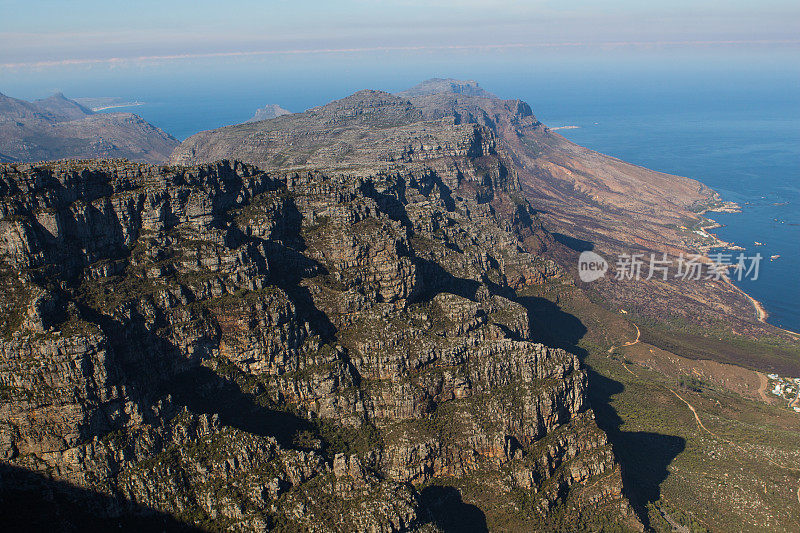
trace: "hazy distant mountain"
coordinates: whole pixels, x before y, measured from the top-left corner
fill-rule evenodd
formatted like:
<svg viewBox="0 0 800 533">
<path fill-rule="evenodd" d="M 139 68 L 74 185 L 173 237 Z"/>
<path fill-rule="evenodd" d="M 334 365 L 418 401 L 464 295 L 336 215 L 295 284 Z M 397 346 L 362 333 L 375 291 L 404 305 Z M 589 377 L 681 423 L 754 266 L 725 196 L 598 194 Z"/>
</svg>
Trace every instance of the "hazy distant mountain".
<svg viewBox="0 0 800 533">
<path fill-rule="evenodd" d="M 409 97 L 424 96 L 443 93 L 461 94 L 467 96 L 490 98 L 496 98 L 494 95 L 481 88 L 477 82 L 473 80 L 460 80 L 436 78 L 432 78 L 397 94 L 400 96 Z"/>
<path fill-rule="evenodd" d="M 54 115 L 58 120 L 65 121 L 78 119 L 94 114 L 91 110 L 74 101 L 67 98 L 61 93 L 57 93 L 48 98 L 34 101 L 33 104 L 40 109 L 44 109 Z"/>
<path fill-rule="evenodd" d="M 527 102 L 501 99 L 480 88 L 475 81 L 431 79 L 396 95 L 367 89 L 326 105 L 263 122 L 236 125 L 198 133 L 182 143 L 169 158 L 172 164 L 191 165 L 231 158 L 256 165 L 265 170 L 322 168 L 366 173 L 391 172 L 402 161 L 435 156 L 448 145 L 428 139 L 436 132 L 447 132 L 455 126 L 472 125 L 481 126 L 481 138 L 492 139 L 510 158 L 509 169 L 520 182 L 521 191 L 553 231 L 596 246 L 609 253 L 618 253 L 630 242 L 648 251 L 668 250 L 676 254 L 696 249 L 701 244 L 696 235 L 681 228 L 698 222 L 697 212 L 720 201 L 717 193 L 695 180 L 649 170 L 588 149 L 571 142 L 537 120 Z M 646 294 L 659 294 L 643 312 L 659 318 L 669 309 L 680 309 L 695 316 L 713 316 L 717 309 L 737 309 L 733 316 L 742 330 L 761 327 L 752 315 L 752 303 L 733 287 L 722 282 L 694 285 L 690 290 L 673 288 L 668 284 L 604 285 L 621 308 L 628 300 L 645 301 Z"/>
<path fill-rule="evenodd" d="M 157 163 L 164 161 L 179 143 L 173 137 L 131 113 L 106 113 L 98 114 L 59 93 L 48 98 L 29 102 L 0 94 L 0 160 L 7 162 L 27 162 L 68 158 L 79 159 L 104 157 L 117 158 L 126 158 L 138 161 Z"/>
<path fill-rule="evenodd" d="M 120 97 L 82 97 L 73 99 L 73 101 L 94 112 L 107 109 L 126 107 L 132 107 L 142 105 L 142 103 L 137 101 L 133 101 Z"/>
<path fill-rule="evenodd" d="M 269 104 L 264 107 L 259 109 L 255 112 L 254 116 L 247 120 L 245 123 L 248 123 L 271 119 L 284 115 L 291 114 L 292 112 L 283 108 L 276 104 Z"/>
<path fill-rule="evenodd" d="M 17 120 L 22 119 L 40 119 L 45 120 L 54 118 L 47 110 L 40 108 L 34 104 L 21 100 L 9 97 L 0 92 L 0 118 Z"/>
</svg>

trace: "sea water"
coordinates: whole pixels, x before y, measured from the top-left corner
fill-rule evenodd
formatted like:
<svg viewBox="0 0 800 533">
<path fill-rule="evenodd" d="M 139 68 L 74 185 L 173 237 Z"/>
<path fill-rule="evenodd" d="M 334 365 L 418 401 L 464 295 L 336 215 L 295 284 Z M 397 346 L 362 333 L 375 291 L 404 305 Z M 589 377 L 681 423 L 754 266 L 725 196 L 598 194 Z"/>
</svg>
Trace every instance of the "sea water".
<svg viewBox="0 0 800 533">
<path fill-rule="evenodd" d="M 683 94 L 673 93 L 671 98 L 683 100 L 684 107 L 649 98 L 634 90 L 622 91 L 618 101 L 590 108 L 574 105 L 574 112 L 560 107 L 552 112 L 542 110 L 540 119 L 554 126 L 571 125 L 579 128 L 559 130 L 561 134 L 579 144 L 644 167 L 697 179 L 720 193 L 723 199 L 739 203 L 742 213 L 706 213 L 708 217 L 724 226 L 712 231 L 723 240 L 745 248 L 745 257 L 761 256 L 757 280 L 747 277 L 734 283 L 761 302 L 769 314 L 768 322 L 800 333 L 800 161 L 800 91 L 775 97 L 773 88 L 730 96 L 730 91 L 715 91 L 716 87 L 706 87 L 704 91 Z M 733 263 L 740 252 L 721 251 L 733 254 Z"/>
<path fill-rule="evenodd" d="M 707 53 L 692 50 L 681 54 L 649 52 L 629 57 L 581 52 L 564 56 L 550 53 L 482 56 L 471 53 L 449 56 L 403 54 L 370 56 L 277 57 L 268 61 L 222 62 L 117 68 L 112 72 L 42 72 L 5 78 L 1 89 L 9 95 L 31 99 L 59 89 L 69 96 L 114 96 L 146 102 L 141 106 L 108 110 L 134 112 L 181 140 L 199 131 L 244 122 L 261 106 L 274 103 L 296 112 L 343 97 L 365 87 L 396 92 L 431 77 L 475 79 L 486 89 L 504 98 L 521 98 L 529 103 L 540 120 L 551 127 L 576 126 L 558 132 L 581 145 L 651 169 L 698 179 L 742 207 L 742 214 L 712 213 L 707 215 L 725 226 L 714 231 L 722 239 L 744 247 L 746 255 L 762 254 L 758 279 L 736 282 L 742 289 L 764 304 L 772 324 L 800 332 L 800 82 L 800 62 L 791 50 L 776 54 L 768 50 L 743 55 L 738 50 Z"/>
</svg>

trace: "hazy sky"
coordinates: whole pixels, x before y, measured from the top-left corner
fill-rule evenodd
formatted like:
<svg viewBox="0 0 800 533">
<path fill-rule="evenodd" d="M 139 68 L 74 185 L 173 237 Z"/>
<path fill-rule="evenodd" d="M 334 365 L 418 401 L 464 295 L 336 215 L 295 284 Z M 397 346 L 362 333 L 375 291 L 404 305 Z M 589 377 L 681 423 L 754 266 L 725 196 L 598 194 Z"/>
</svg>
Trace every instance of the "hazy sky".
<svg viewBox="0 0 800 533">
<path fill-rule="evenodd" d="M 513 48 L 584 48 L 773 46 L 799 46 L 800 4 L 797 0 L 691 0 L 551 1 L 473 0 L 437 2 L 421 0 L 355 0 L 331 1 L 309 0 L 266 1 L 246 0 L 133 0 L 0 0 L 0 72 L 68 65 L 101 65 L 122 62 L 179 61 L 186 57 L 287 53 L 323 54 L 333 50 L 413 49 L 430 50 L 488 47 Z"/>
</svg>

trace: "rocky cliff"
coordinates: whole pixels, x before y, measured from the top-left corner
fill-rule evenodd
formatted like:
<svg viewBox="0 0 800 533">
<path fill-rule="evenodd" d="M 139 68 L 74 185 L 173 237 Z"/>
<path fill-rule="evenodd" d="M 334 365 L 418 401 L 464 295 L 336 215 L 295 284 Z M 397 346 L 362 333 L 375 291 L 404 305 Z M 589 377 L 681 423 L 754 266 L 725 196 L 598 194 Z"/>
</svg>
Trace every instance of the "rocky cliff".
<svg viewBox="0 0 800 533">
<path fill-rule="evenodd" d="M 518 178 L 491 128 L 448 120 L 420 123 L 420 111 L 398 97 L 367 94 L 371 107 L 350 100 L 316 111 L 342 143 L 316 146 L 313 133 L 294 138 L 309 150 L 295 162 L 308 168 L 277 170 L 279 154 L 270 154 L 265 171 L 250 165 L 224 161 L 196 166 L 155 167 L 118 160 L 0 166 L 0 279 L 5 297 L 0 304 L 0 448 L 5 466 L 81 489 L 80 496 L 68 491 L 63 498 L 111 523 L 161 512 L 203 529 L 253 530 L 370 531 L 437 530 L 452 512 L 445 487 L 480 486 L 482 515 L 492 528 L 569 529 L 614 523 L 639 528 L 621 491 L 620 470 L 586 400 L 587 374 L 574 354 L 533 342 L 530 331 L 537 319 L 516 291 L 532 284 L 568 282 L 559 268 L 540 254 L 554 242 L 521 194 Z M 288 134 L 278 129 L 264 132 L 244 125 L 254 144 L 264 146 Z M 17 501 L 34 489 L 6 481 L 0 494 L 4 502 Z M 382 134 L 369 136 L 376 122 L 383 125 Z"/>
<path fill-rule="evenodd" d="M 96 113 L 59 93 L 46 99 L 29 102 L 8 97 L 0 93 L 0 153 L 0 161 L 27 162 L 69 158 L 76 159 L 102 157 L 120 157 L 142 162 L 159 163 L 164 162 L 179 142 L 175 139 L 132 113 Z"/>
<path fill-rule="evenodd" d="M 482 89 L 473 81 L 433 79 L 395 95 L 379 91 L 360 91 L 346 98 L 307 111 L 253 124 L 237 125 L 199 133 L 189 138 L 171 155 L 170 162 L 182 164 L 196 164 L 226 158 L 250 162 L 262 168 L 333 167 L 380 164 L 395 161 L 403 156 L 396 151 L 414 143 L 422 149 L 430 132 L 451 125 L 476 124 L 492 131 L 509 157 L 509 166 L 518 174 L 522 191 L 554 231 L 568 230 L 573 236 L 613 247 L 625 242 L 660 250 L 665 244 L 676 250 L 686 238 L 672 227 L 696 217 L 697 208 L 715 199 L 716 193 L 695 180 L 645 169 L 576 145 L 543 125 L 524 101 L 501 99 Z"/>
<path fill-rule="evenodd" d="M 470 81 L 433 79 L 395 95 L 379 91 L 361 91 L 348 97 L 308 111 L 261 122 L 227 127 L 200 133 L 189 138 L 173 152 L 170 161 L 180 164 L 196 164 L 226 158 L 253 163 L 264 169 L 310 168 L 359 169 L 385 168 L 404 161 L 434 156 L 453 144 L 443 132 L 468 125 L 491 135 L 520 184 L 519 192 L 538 213 L 542 221 L 564 246 L 552 248 L 550 256 L 568 270 L 575 270 L 579 252 L 591 248 L 605 256 L 612 268 L 608 278 L 592 285 L 615 310 L 623 309 L 651 322 L 697 323 L 701 330 L 729 328 L 755 338 L 763 334 L 788 338 L 785 332 L 760 322 L 750 299 L 726 280 L 705 280 L 699 283 L 614 280 L 613 270 L 618 254 L 667 254 L 674 259 L 682 253 L 705 254 L 712 239 L 699 237 L 692 229 L 703 223 L 700 212 L 721 202 L 717 193 L 695 180 L 646 169 L 576 145 L 542 124 L 525 101 L 500 99 Z"/>
</svg>

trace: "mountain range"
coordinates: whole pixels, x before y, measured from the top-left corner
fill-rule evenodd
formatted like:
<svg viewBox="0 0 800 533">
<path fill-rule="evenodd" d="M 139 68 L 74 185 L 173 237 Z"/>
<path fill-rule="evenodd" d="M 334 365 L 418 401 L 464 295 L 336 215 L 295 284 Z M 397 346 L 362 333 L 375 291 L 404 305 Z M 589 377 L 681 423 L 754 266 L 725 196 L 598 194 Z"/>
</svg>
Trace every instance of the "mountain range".
<svg viewBox="0 0 800 533">
<path fill-rule="evenodd" d="M 352 171 L 388 169 L 409 159 L 431 157 L 446 146 L 430 142 L 433 131 L 472 124 L 480 128 L 481 135 L 496 137 L 510 160 L 509 169 L 519 181 L 522 194 L 553 233 L 576 252 L 589 246 L 609 256 L 610 263 L 617 254 L 700 253 L 718 242 L 693 230 L 705 224 L 702 212 L 724 205 L 717 193 L 693 179 L 665 174 L 636 166 L 574 144 L 538 121 L 525 101 L 499 99 L 471 81 L 433 79 L 395 95 L 379 91 L 363 91 L 318 108 L 265 121 L 225 127 L 195 134 L 174 150 L 169 162 L 188 165 L 227 159 L 248 162 L 266 170 L 320 168 Z M 690 285 L 668 281 L 664 283 L 629 283 L 606 278 L 593 286 L 616 306 L 649 319 L 663 320 L 667 314 L 678 320 L 705 320 L 709 326 L 734 320 L 736 329 L 754 336 L 762 334 L 783 335 L 779 330 L 762 323 L 750 299 L 725 280 Z M 577 254 L 566 252 L 560 259 L 565 269 L 577 266 Z"/>
<path fill-rule="evenodd" d="M 90 158 L 95 157 L 124 158 L 136 161 L 156 163 L 164 161 L 179 143 L 176 139 L 131 113 L 96 113 L 59 93 L 45 99 L 28 102 L 0 94 L 0 158 L 7 162 L 28 162 L 70 158 Z"/>
<path fill-rule="evenodd" d="M 705 210 L 730 209 L 714 191 L 694 180 L 651 171 L 578 146 L 539 122 L 527 102 L 497 98 L 472 81 L 434 79 L 397 94 L 368 89 L 308 111 L 269 118 L 198 133 L 176 147 L 164 166 L 104 157 L 0 165 L 0 447 L 0 505 L 18 528 L 59 523 L 66 530 L 91 529 L 345 531 L 620 531 L 791 530 L 797 515 L 799 420 L 791 405 L 766 396 L 774 381 L 800 374 L 798 336 L 762 323 L 751 300 L 725 280 L 616 280 L 611 274 L 593 283 L 581 282 L 576 269 L 579 253 L 704 253 L 721 242 L 702 236 Z M 35 103 L 4 98 L 0 112 L 18 120 L 70 124 L 99 116 L 58 95 Z"/>
</svg>

